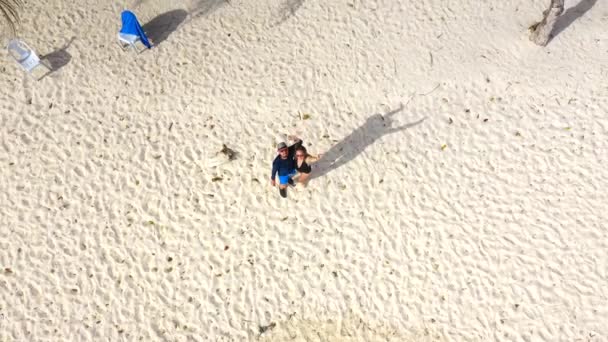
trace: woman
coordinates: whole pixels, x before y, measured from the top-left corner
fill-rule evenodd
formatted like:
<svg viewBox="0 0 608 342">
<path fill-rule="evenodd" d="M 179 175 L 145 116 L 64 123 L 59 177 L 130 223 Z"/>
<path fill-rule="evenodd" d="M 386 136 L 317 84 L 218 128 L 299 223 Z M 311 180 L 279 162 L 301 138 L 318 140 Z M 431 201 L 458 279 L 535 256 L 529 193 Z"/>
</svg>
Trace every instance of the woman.
<svg viewBox="0 0 608 342">
<path fill-rule="evenodd" d="M 320 159 L 322 155 L 320 154 L 316 157 L 308 154 L 306 148 L 300 145 L 296 148 L 295 153 L 296 165 L 296 169 L 299 175 L 298 178 L 298 182 L 305 186 L 308 179 L 312 170 L 311 164 L 315 163 Z"/>
</svg>

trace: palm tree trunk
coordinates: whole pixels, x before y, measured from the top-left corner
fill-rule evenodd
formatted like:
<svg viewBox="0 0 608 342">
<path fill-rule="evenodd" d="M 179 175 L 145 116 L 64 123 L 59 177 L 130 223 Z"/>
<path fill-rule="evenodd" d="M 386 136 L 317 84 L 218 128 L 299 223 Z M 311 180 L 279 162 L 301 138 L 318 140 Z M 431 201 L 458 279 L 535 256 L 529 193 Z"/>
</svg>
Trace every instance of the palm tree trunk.
<svg viewBox="0 0 608 342">
<path fill-rule="evenodd" d="M 551 0 L 549 9 L 545 10 L 543 13 L 544 16 L 541 22 L 536 24 L 531 27 L 532 33 L 531 31 L 530 39 L 537 44 L 542 46 L 546 46 L 549 41 L 551 37 L 551 33 L 556 22 L 558 17 L 563 13 L 564 9 L 564 0 Z"/>
</svg>

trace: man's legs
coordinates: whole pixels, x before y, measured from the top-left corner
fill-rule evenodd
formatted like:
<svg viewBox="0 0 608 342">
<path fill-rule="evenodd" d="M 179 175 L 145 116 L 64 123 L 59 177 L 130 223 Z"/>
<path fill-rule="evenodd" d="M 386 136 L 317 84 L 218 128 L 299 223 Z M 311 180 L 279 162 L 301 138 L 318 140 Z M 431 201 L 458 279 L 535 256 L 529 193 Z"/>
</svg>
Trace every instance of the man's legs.
<svg viewBox="0 0 608 342">
<path fill-rule="evenodd" d="M 286 198 L 287 196 L 287 190 L 286 192 L 287 184 L 287 180 L 283 178 L 285 177 L 279 176 L 279 192 L 281 197 Z"/>
<path fill-rule="evenodd" d="M 287 193 L 286 186 L 280 185 L 279 188 L 280 196 L 284 198 L 288 197 L 287 196 Z"/>
<path fill-rule="evenodd" d="M 291 173 L 283 176 L 279 175 L 279 183 L 280 187 L 283 186 L 285 186 L 285 188 L 288 184 L 293 186 L 294 184 L 292 177 L 294 177 L 296 173 L 295 170 Z"/>
<path fill-rule="evenodd" d="M 286 197 L 286 189 L 288 185 L 294 185 L 292 178 L 295 174 L 295 171 L 287 175 L 282 176 L 280 175 L 278 176 L 279 180 L 279 187 L 280 193 L 282 197 Z"/>
</svg>

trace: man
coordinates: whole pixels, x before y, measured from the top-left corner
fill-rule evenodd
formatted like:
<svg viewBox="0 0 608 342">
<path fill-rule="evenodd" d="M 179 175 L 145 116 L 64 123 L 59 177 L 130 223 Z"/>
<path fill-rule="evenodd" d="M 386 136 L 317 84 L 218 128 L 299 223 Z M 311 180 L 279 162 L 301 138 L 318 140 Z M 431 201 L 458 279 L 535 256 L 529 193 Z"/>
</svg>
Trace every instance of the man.
<svg viewBox="0 0 608 342">
<path fill-rule="evenodd" d="M 282 142 L 277 145 L 278 156 L 273 161 L 271 177 L 271 185 L 276 186 L 276 176 L 278 173 L 279 183 L 279 189 L 281 197 L 285 198 L 287 195 L 286 189 L 288 185 L 294 185 L 292 178 L 296 173 L 296 169 L 295 150 L 302 145 L 302 139 L 297 139 L 295 143 L 288 147 L 285 142 Z"/>
</svg>

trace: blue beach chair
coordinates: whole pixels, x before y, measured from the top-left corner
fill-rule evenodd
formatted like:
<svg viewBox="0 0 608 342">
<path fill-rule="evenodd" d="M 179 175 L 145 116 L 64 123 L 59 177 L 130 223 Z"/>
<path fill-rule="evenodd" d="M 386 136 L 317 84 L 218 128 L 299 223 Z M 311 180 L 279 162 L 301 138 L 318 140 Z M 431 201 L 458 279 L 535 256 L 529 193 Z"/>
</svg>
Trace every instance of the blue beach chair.
<svg viewBox="0 0 608 342">
<path fill-rule="evenodd" d="M 133 12 L 126 10 L 121 13 L 122 27 L 118 34 L 119 42 L 123 50 L 130 46 L 137 52 L 136 42 L 139 41 L 149 49 L 152 47 L 145 33 Z"/>
</svg>

